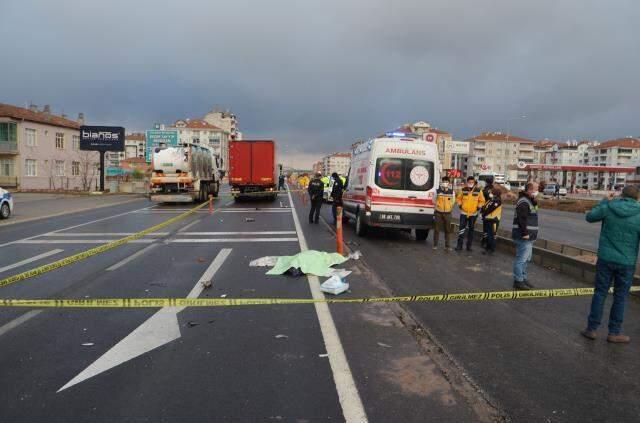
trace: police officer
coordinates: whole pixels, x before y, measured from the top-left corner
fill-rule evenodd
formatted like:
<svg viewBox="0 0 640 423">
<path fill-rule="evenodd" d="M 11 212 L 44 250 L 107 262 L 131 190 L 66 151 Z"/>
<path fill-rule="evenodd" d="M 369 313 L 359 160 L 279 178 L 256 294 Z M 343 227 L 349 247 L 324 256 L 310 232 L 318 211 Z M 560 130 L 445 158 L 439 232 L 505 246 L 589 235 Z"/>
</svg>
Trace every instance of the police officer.
<svg viewBox="0 0 640 423">
<path fill-rule="evenodd" d="M 309 215 L 309 223 L 314 223 L 318 224 L 319 220 L 320 210 L 323 202 L 324 184 L 321 179 L 322 175 L 320 172 L 317 172 L 314 178 L 309 182 L 308 191 L 310 197 L 311 207 Z"/>
<path fill-rule="evenodd" d="M 281 173 L 279 177 L 278 190 L 285 190 L 285 175 Z"/>
<path fill-rule="evenodd" d="M 334 221 L 334 225 L 337 224 L 337 207 L 342 207 L 342 198 L 344 187 L 342 180 L 338 174 L 335 171 L 332 175 L 333 181 L 333 186 L 331 191 L 332 205 L 332 212 Z"/>
<path fill-rule="evenodd" d="M 460 217 L 459 230 L 456 251 L 462 251 L 465 235 L 467 235 L 467 242 L 466 247 L 467 251 L 472 251 L 472 247 L 475 225 L 480 208 L 484 205 L 485 201 L 482 191 L 478 186 L 474 177 L 469 175 L 466 186 L 460 192 L 457 197 L 456 201 L 460 209 Z"/>
</svg>

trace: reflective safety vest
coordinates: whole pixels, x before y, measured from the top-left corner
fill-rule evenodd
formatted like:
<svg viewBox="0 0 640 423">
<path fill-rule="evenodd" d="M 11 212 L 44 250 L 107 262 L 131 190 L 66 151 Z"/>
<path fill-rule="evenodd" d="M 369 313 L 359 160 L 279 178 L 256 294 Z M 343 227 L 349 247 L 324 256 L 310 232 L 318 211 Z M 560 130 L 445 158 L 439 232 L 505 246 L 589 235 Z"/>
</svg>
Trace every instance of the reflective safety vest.
<svg viewBox="0 0 640 423">
<path fill-rule="evenodd" d="M 454 203 L 454 191 L 450 189 L 446 190 L 446 191 L 439 187 L 436 192 L 436 198 L 435 211 L 443 213 L 449 213 L 452 211 Z"/>
<path fill-rule="evenodd" d="M 473 216 L 477 215 L 479 210 L 485 203 L 485 199 L 483 194 L 479 187 L 476 186 L 472 189 L 465 186 L 458 195 L 457 198 L 457 203 L 459 206 L 462 214 L 469 216 Z"/>
<path fill-rule="evenodd" d="M 529 239 L 527 240 L 533 241 L 537 239 L 539 227 L 538 224 L 538 217 L 537 208 L 527 196 L 521 196 L 516 203 L 516 212 L 514 213 L 514 217 L 512 231 L 512 239 L 517 240 L 522 239 L 522 232 L 518 224 L 517 207 L 524 203 L 528 204 L 528 212 L 526 222 L 527 231 L 529 235 Z"/>
</svg>

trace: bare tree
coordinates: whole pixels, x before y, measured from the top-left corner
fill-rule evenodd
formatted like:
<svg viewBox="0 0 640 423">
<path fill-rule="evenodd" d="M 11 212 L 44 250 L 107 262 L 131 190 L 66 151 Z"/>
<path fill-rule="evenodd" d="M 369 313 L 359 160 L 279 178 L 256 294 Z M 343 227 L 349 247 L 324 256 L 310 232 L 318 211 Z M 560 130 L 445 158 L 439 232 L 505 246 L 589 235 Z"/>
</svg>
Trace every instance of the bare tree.
<svg viewBox="0 0 640 423">
<path fill-rule="evenodd" d="M 97 177 L 96 157 L 96 153 L 91 151 L 77 151 L 77 157 L 80 164 L 79 175 L 82 186 L 82 191 L 87 191 L 91 190 L 92 184 L 95 177 Z"/>
</svg>

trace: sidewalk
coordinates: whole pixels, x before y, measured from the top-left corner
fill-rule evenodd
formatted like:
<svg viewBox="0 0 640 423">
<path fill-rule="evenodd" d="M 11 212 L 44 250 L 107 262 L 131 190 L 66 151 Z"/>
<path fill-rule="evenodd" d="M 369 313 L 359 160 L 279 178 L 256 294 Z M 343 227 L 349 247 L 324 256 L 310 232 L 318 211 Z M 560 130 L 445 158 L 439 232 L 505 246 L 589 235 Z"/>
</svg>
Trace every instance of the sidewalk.
<svg viewBox="0 0 640 423">
<path fill-rule="evenodd" d="M 9 219 L 0 221 L 0 227 L 46 218 L 93 209 L 121 204 L 141 200 L 144 196 L 132 194 L 126 195 L 77 195 L 42 193 L 13 193 L 15 211 L 13 211 Z"/>
</svg>

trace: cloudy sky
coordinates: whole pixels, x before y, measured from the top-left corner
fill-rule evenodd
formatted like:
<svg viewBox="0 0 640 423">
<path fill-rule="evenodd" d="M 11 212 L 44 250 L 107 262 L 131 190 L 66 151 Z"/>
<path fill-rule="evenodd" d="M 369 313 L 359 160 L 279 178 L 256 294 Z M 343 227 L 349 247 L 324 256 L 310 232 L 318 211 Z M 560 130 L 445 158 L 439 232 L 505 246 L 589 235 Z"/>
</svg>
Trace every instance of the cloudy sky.
<svg viewBox="0 0 640 423">
<path fill-rule="evenodd" d="M 526 1 L 500 0 L 269 0 L 109 0 L 3 0 L 0 9 L 0 36 L 3 56 L 0 83 L 0 102 L 22 105 L 31 102 L 74 116 L 82 110 L 92 124 L 119 124 L 130 130 L 147 130 L 155 122 L 171 123 L 182 117 L 199 117 L 216 105 L 235 111 L 246 138 L 269 137 L 277 139 L 288 163 L 303 166 L 329 152 L 347 149 L 354 140 L 368 137 L 411 121 L 424 120 L 462 139 L 484 130 L 503 130 L 536 139 L 603 139 L 640 134 L 640 5 L 637 1 L 547 0 Z"/>
</svg>

